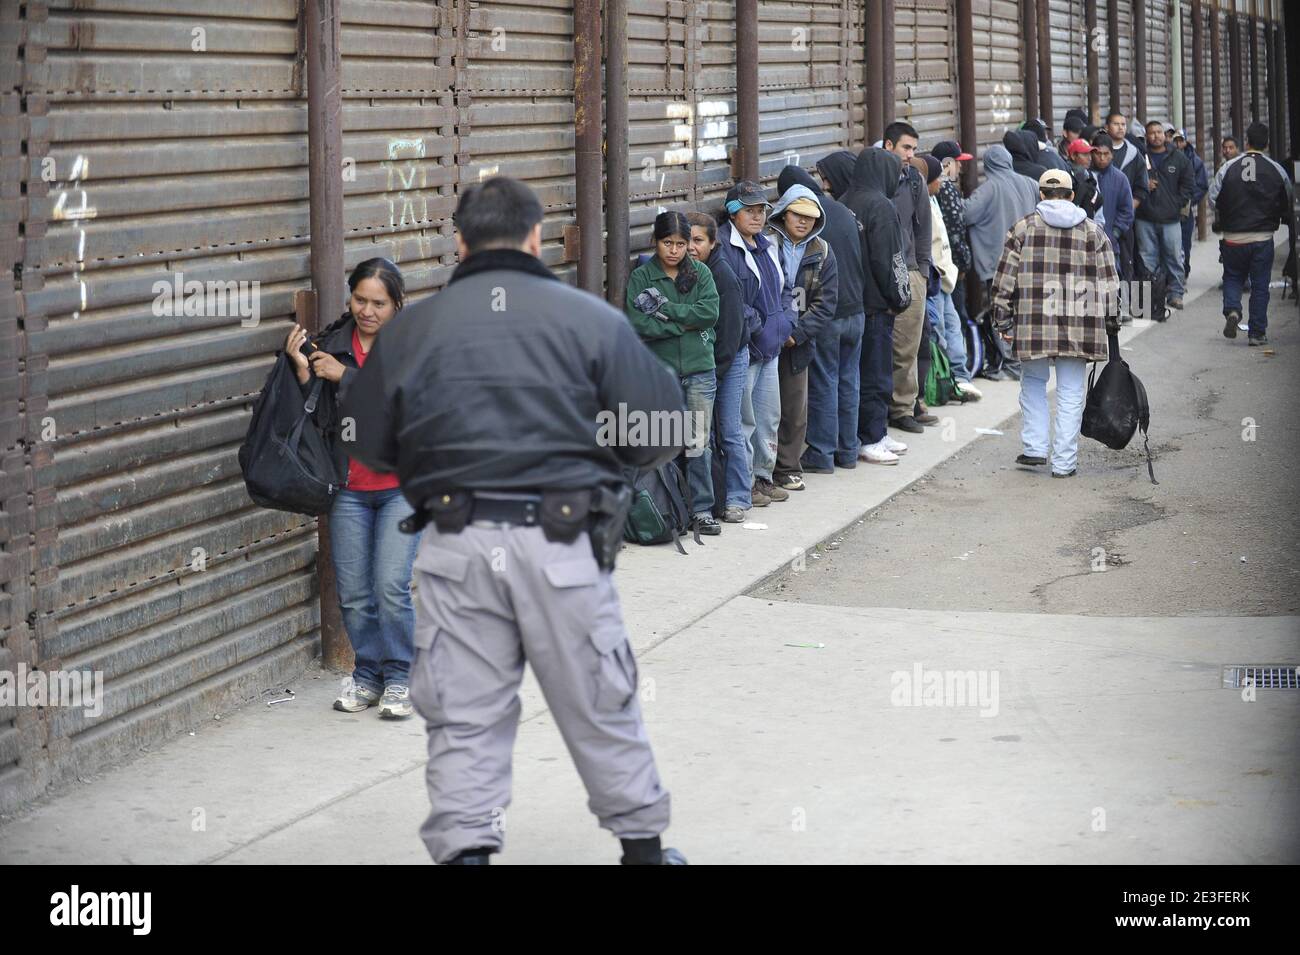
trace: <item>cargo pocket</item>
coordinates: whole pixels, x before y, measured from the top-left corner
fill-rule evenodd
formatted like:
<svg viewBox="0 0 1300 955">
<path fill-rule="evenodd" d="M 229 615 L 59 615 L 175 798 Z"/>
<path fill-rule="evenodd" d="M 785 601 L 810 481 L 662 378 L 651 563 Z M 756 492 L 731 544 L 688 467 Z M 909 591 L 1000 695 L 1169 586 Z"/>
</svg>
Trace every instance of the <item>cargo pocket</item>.
<svg viewBox="0 0 1300 955">
<path fill-rule="evenodd" d="M 617 620 L 599 623 L 591 632 L 590 639 L 597 654 L 595 668 L 592 674 L 594 689 L 593 701 L 596 710 L 602 712 L 622 712 L 631 703 L 637 687 L 638 676 L 637 665 L 624 629 Z"/>
<path fill-rule="evenodd" d="M 413 575 L 418 597 L 415 616 L 414 645 L 417 651 L 431 649 L 438 629 L 451 630 L 445 612 L 463 603 L 457 591 L 467 578 L 471 561 L 467 556 L 450 550 L 421 546 L 413 565 Z"/>
<path fill-rule="evenodd" d="M 588 633 L 594 624 L 599 606 L 599 585 L 601 581 L 601 573 L 593 557 L 586 557 L 550 562 L 543 567 L 544 576 L 554 591 L 554 597 L 547 608 L 553 616 L 559 630 L 558 637 L 572 639 Z"/>
<path fill-rule="evenodd" d="M 438 660 L 444 632 L 437 627 L 429 627 L 424 641 L 418 640 L 410 670 L 409 685 L 411 701 L 417 713 L 425 720 L 436 724 L 441 722 L 442 706 L 442 695 Z"/>
</svg>

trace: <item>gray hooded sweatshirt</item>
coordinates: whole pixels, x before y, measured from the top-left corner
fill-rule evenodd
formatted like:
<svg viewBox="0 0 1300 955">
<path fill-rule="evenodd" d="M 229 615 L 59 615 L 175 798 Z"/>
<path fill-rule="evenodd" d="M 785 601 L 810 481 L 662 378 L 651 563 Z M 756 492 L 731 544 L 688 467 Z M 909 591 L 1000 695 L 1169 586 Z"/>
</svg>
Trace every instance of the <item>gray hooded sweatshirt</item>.
<svg viewBox="0 0 1300 955">
<path fill-rule="evenodd" d="M 980 279 L 986 281 L 992 279 L 1005 244 L 1007 233 L 1015 222 L 1034 211 L 1040 197 L 1035 184 L 1013 170 L 1011 154 L 1001 145 L 991 145 L 984 154 L 983 166 L 986 179 L 967 200 L 965 211 L 975 270 Z"/>
</svg>

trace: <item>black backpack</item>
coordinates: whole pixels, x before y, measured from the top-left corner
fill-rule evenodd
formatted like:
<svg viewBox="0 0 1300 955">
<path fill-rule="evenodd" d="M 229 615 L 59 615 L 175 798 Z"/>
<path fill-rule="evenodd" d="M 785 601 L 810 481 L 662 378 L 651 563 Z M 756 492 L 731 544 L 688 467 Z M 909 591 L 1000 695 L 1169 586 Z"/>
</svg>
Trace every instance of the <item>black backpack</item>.
<svg viewBox="0 0 1300 955">
<path fill-rule="evenodd" d="M 624 528 L 624 539 L 631 543 L 647 545 L 672 541 L 681 553 L 686 554 L 678 538 L 690 529 L 692 522 L 687 503 L 687 492 L 683 474 L 675 461 L 668 461 L 657 468 L 636 473 L 631 483 L 633 491 L 632 502 Z"/>
<path fill-rule="evenodd" d="M 1148 433 L 1150 414 L 1148 399 L 1144 386 L 1121 357 L 1117 334 L 1109 333 L 1109 359 L 1098 376 L 1095 362 L 1091 370 L 1081 429 L 1082 436 L 1097 440 L 1113 450 L 1120 450 L 1127 446 L 1136 431 L 1140 428 L 1143 434 L 1149 474 L 1152 484 L 1158 484 L 1154 476 Z"/>
<path fill-rule="evenodd" d="M 342 482 L 335 465 L 328 438 L 316 422 L 315 413 L 322 402 L 332 400 L 332 394 L 323 393 L 324 379 L 315 378 L 305 402 L 289 358 L 281 351 L 255 404 L 245 440 L 237 455 L 249 496 L 258 506 L 315 516 L 328 513 Z"/>
</svg>

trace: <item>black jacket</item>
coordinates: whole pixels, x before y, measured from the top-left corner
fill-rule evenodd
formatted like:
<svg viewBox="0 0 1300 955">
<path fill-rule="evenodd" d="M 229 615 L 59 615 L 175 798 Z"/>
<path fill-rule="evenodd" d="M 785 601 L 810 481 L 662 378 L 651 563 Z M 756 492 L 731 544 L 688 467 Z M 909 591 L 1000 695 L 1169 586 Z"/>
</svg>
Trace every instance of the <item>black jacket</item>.
<svg viewBox="0 0 1300 955">
<path fill-rule="evenodd" d="M 1041 176 L 1048 169 L 1039 160 L 1038 138 L 1031 130 L 1008 130 L 1003 136 L 1003 144 L 1010 154 L 1014 172 L 1032 179 L 1036 186 Z"/>
<path fill-rule="evenodd" d="M 1294 187 L 1282 167 L 1265 155 L 1252 150 L 1240 155 L 1222 166 L 1215 177 L 1207 195 L 1210 205 L 1215 209 L 1215 231 L 1231 233 L 1275 232 L 1282 222 L 1293 227 L 1293 203 Z M 1252 158 L 1252 164 L 1245 163 L 1246 158 Z"/>
<path fill-rule="evenodd" d="M 715 372 L 717 381 L 721 382 L 741 348 L 748 345 L 748 337 L 744 315 L 744 296 L 740 283 L 733 270 L 719 249 L 715 248 L 705 263 L 711 271 L 719 297 L 719 317 L 715 327 L 716 339 L 714 344 Z"/>
<path fill-rule="evenodd" d="M 830 246 L 837 263 L 838 285 L 838 298 L 834 318 L 838 319 L 863 313 L 862 295 L 864 272 L 861 255 L 862 243 L 862 227 L 854 215 L 841 203 L 826 195 L 810 174 L 798 166 L 786 166 L 778 176 L 778 195 L 783 195 L 793 184 L 801 184 L 813 191 L 825 211 L 826 221 L 820 235 Z"/>
<path fill-rule="evenodd" d="M 1123 172 L 1128 179 L 1134 199 L 1141 203 L 1145 202 L 1148 192 L 1145 159 L 1145 153 L 1134 143 L 1126 138 L 1122 147 L 1115 147 L 1112 142 L 1113 166 Z M 1121 161 L 1131 155 L 1127 165 L 1121 166 Z"/>
<path fill-rule="evenodd" d="M 816 163 L 816 168 L 830 183 L 833 197 L 842 203 L 845 196 L 851 187 L 857 156 L 849 150 L 839 150 L 828 155 Z"/>
<path fill-rule="evenodd" d="M 1148 191 L 1136 213 L 1139 220 L 1162 224 L 1179 221 L 1183 207 L 1191 202 L 1194 190 L 1194 173 L 1190 162 L 1182 152 L 1167 145 L 1162 153 L 1148 151 L 1147 158 L 1151 163 L 1146 178 L 1157 183 L 1157 187 Z"/>
<path fill-rule="evenodd" d="M 868 315 L 890 312 L 896 314 L 907 308 L 911 300 L 910 281 L 903 253 L 902 230 L 893 201 L 900 180 L 901 160 L 894 154 L 879 148 L 868 147 L 857 156 L 850 191 L 843 198 L 843 203 L 864 226 L 863 255 L 864 268 L 863 306 Z"/>
<path fill-rule="evenodd" d="M 652 468 L 674 457 L 682 448 L 652 426 L 646 440 L 628 443 L 611 417 L 627 421 L 627 433 L 646 435 L 636 421 L 670 421 L 686 413 L 678 379 L 642 344 L 624 315 L 594 296 L 561 283 L 535 257 L 516 250 L 484 250 L 461 262 L 444 290 L 403 310 L 385 326 L 344 397 L 342 413 L 356 420 L 352 455 L 373 469 L 398 473 L 405 498 L 420 507 L 434 494 L 457 489 L 506 490 L 590 488 L 603 483 L 622 483 L 625 468 Z M 680 438 L 682 427 L 661 429 Z"/>
</svg>

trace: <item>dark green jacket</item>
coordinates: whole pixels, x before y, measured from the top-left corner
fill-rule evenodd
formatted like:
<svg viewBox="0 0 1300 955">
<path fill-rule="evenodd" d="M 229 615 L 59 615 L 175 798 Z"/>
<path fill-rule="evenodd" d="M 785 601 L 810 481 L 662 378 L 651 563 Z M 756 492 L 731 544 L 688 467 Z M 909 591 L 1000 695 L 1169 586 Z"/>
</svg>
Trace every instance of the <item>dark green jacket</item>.
<svg viewBox="0 0 1300 955">
<path fill-rule="evenodd" d="M 635 331 L 660 360 L 683 376 L 714 369 L 715 328 L 719 313 L 719 296 L 711 273 L 708 267 L 687 256 L 678 269 L 693 268 L 697 274 L 697 282 L 685 297 L 679 293 L 673 280 L 666 275 L 655 256 L 635 269 L 629 277 L 625 302 L 625 311 Z M 641 292 L 653 285 L 669 300 L 659 313 L 647 316 L 634 306 L 633 302 Z"/>
</svg>

